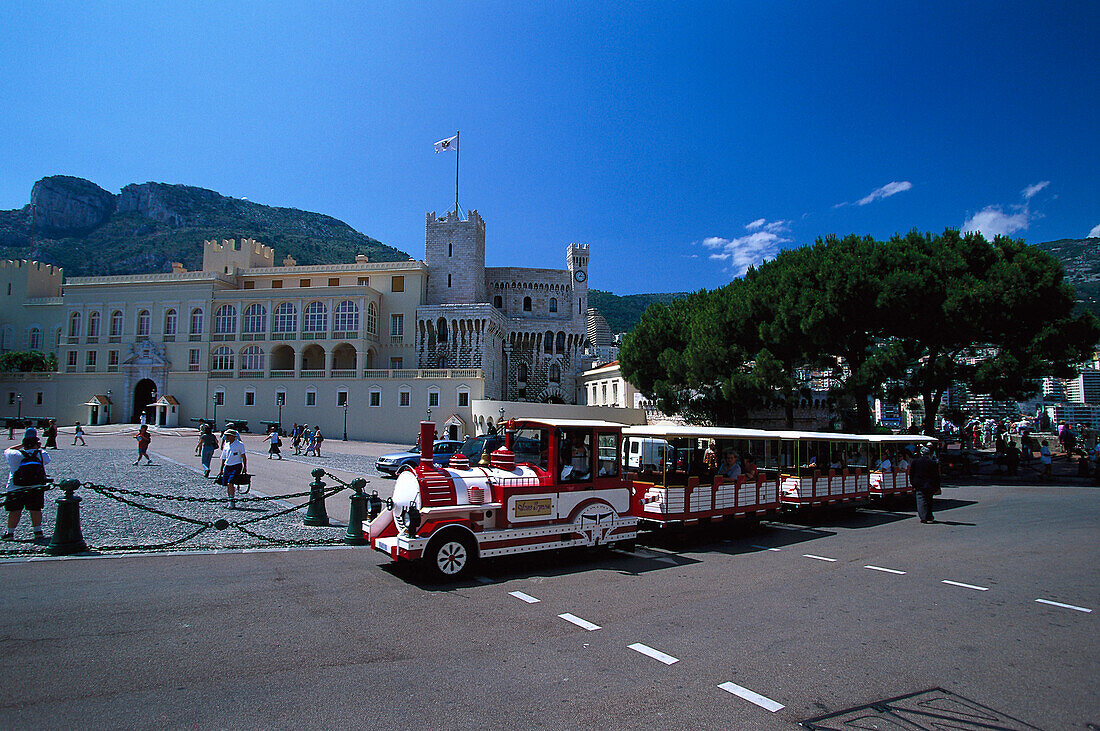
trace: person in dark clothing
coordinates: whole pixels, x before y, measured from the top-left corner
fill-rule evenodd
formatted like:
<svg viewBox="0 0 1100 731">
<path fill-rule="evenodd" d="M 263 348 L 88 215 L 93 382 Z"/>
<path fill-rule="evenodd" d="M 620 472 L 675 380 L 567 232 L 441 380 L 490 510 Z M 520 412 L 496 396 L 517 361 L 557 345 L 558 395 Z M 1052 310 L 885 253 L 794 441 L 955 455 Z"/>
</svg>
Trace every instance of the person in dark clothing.
<svg viewBox="0 0 1100 731">
<path fill-rule="evenodd" d="M 932 449 L 926 446 L 921 449 L 920 455 L 911 464 L 909 470 L 909 479 L 915 490 L 917 511 L 921 523 L 933 523 L 933 496 L 940 491 L 940 475 L 938 463 L 931 459 Z"/>
<path fill-rule="evenodd" d="M 58 432 L 55 420 L 51 419 L 48 424 L 43 433 L 46 438 L 46 443 L 45 447 L 48 449 L 58 449 L 57 442 L 56 440 Z"/>
</svg>

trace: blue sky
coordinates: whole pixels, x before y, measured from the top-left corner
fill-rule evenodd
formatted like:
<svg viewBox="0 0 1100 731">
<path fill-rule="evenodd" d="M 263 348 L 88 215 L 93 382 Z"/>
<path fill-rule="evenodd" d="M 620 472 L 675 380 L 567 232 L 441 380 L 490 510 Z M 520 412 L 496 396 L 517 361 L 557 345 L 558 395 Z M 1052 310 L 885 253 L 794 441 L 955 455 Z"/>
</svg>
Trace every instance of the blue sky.
<svg viewBox="0 0 1100 731">
<path fill-rule="evenodd" d="M 7 2 L 0 34 L 0 71 L 5 102 L 0 119 L 0 209 L 24 206 L 34 180 L 49 174 L 81 175 L 116 193 L 124 184 L 152 180 L 201 186 L 259 202 L 325 212 L 416 257 L 423 256 L 424 212 L 453 207 L 454 153 L 434 154 L 432 143 L 461 129 L 461 204 L 486 218 L 488 264 L 561 267 L 569 241 L 591 244 L 590 285 L 622 294 L 721 286 L 752 263 L 830 233 L 875 235 L 966 226 L 1010 233 L 1031 242 L 1084 237 L 1100 225 L 1100 114 L 1100 2 L 956 2 L 465 3 L 171 3 Z"/>
</svg>

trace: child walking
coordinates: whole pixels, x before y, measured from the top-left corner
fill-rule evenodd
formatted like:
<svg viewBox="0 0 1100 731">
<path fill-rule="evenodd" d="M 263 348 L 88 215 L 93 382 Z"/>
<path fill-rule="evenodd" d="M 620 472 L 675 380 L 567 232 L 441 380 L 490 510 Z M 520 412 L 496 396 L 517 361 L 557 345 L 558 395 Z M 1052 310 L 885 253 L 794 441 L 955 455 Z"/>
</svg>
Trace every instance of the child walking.
<svg viewBox="0 0 1100 731">
<path fill-rule="evenodd" d="M 75 424 L 75 428 L 73 446 L 76 446 L 78 439 L 83 447 L 87 445 L 84 439 L 84 431 L 79 420 Z"/>
<path fill-rule="evenodd" d="M 151 442 L 151 437 L 146 424 L 142 424 L 138 433 L 133 436 L 138 441 L 138 459 L 132 464 L 135 466 L 139 465 L 142 457 L 145 457 L 147 466 L 153 463 L 147 452 L 149 446 Z"/>
</svg>

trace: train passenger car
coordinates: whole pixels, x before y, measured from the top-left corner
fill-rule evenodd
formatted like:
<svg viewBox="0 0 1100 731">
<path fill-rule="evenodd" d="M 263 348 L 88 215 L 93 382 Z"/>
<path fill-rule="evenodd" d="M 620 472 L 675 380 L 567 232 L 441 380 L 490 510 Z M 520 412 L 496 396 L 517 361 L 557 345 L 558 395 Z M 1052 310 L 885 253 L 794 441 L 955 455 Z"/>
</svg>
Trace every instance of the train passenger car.
<svg viewBox="0 0 1100 731">
<path fill-rule="evenodd" d="M 489 467 L 471 465 L 465 455 L 457 454 L 446 468 L 434 464 L 430 450 L 435 429 L 433 422 L 421 422 L 420 445 L 428 445 L 415 469 L 399 475 L 394 488 L 393 505 L 370 522 L 370 545 L 398 561 L 421 561 L 440 578 L 456 578 L 466 573 L 478 558 L 571 547 L 605 545 L 629 545 L 636 538 L 638 521 L 631 511 L 632 485 L 621 476 L 621 424 L 602 421 L 562 419 L 525 419 L 509 423 L 504 445 L 491 454 Z"/>
<path fill-rule="evenodd" d="M 780 500 L 783 505 L 794 508 L 868 499 L 870 492 L 868 436 L 837 433 L 779 431 L 780 479 Z"/>
<path fill-rule="evenodd" d="M 934 436 L 891 434 L 889 435 L 871 435 L 866 437 L 869 443 L 871 461 L 870 480 L 870 496 L 878 498 L 901 494 L 913 494 L 913 489 L 908 478 L 908 465 L 916 454 L 920 446 L 938 441 Z"/>
<path fill-rule="evenodd" d="M 700 522 L 766 515 L 778 511 L 778 439 L 772 434 L 761 430 L 670 425 L 629 426 L 623 429 L 624 468 L 633 482 L 635 498 L 635 513 L 645 526 L 660 527 L 671 524 L 691 525 Z"/>
</svg>

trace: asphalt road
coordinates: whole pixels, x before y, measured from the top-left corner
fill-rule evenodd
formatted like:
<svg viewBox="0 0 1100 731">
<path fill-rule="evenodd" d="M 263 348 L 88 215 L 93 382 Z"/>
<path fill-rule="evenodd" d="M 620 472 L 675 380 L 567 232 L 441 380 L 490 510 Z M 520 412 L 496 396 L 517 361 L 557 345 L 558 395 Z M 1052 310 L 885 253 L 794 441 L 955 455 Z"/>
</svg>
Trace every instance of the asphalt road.
<svg viewBox="0 0 1100 731">
<path fill-rule="evenodd" d="M 810 519 L 766 524 L 756 531 L 697 532 L 649 539 L 633 554 L 583 552 L 510 558 L 483 564 L 475 579 L 460 585 L 429 585 L 368 549 L 146 556 L 0 563 L 6 601 L 0 617 L 0 702 L 4 727 L 315 727 L 339 725 L 404 728 L 787 728 L 808 718 L 930 688 L 941 688 L 1031 726 L 1047 729 L 1083 728 L 1100 721 L 1097 625 L 1100 602 L 1097 489 L 1082 487 L 965 487 L 946 490 L 934 525 L 921 525 L 910 511 L 839 511 Z"/>
</svg>

